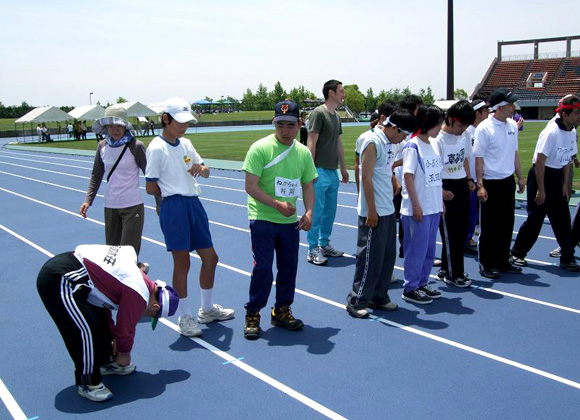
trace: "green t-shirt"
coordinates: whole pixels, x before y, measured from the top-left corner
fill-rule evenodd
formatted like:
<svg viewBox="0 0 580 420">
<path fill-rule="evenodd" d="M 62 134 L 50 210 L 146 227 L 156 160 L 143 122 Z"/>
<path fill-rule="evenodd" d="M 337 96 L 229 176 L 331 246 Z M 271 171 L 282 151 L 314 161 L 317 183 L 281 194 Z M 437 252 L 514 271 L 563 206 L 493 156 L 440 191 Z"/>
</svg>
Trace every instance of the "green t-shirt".
<svg viewBox="0 0 580 420">
<path fill-rule="evenodd" d="M 309 121 L 309 132 L 314 132 L 319 134 L 318 140 L 316 145 L 315 162 L 315 166 L 326 169 L 337 169 L 339 161 L 338 156 L 339 137 L 342 133 L 341 120 L 337 113 L 330 113 L 324 105 L 320 105 L 310 114 Z"/>
<path fill-rule="evenodd" d="M 308 148 L 295 140 L 293 148 L 283 160 L 269 167 L 264 167 L 290 148 L 277 140 L 274 133 L 266 137 L 255 142 L 248 151 L 242 169 L 246 172 L 259 177 L 258 185 L 268 195 L 280 201 L 289 202 L 295 207 L 300 191 L 301 184 L 313 181 L 318 175 L 310 152 Z M 294 223 L 298 220 L 296 214 L 289 217 L 284 216 L 274 208 L 260 202 L 248 195 L 248 215 L 250 220 L 263 220 L 275 223 L 286 224 Z"/>
</svg>

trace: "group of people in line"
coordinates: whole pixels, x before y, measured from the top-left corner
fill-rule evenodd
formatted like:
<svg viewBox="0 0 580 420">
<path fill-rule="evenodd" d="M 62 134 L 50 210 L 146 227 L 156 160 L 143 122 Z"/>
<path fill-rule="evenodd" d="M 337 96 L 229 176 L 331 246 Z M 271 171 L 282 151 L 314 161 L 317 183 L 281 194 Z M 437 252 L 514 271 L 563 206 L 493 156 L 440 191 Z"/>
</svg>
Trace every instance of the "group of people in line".
<svg viewBox="0 0 580 420">
<path fill-rule="evenodd" d="M 574 260 L 574 247 L 580 238 L 580 225 L 574 237 L 568 210 L 570 163 L 576 151 L 576 127 L 580 122 L 580 101 L 571 94 L 561 100 L 556 115 L 540 134 L 528 180 L 528 217 L 510 251 L 514 217 L 515 172 L 520 193 L 525 189 L 518 152 L 518 126 L 512 118 L 516 96 L 500 88 L 489 97 L 455 103 L 445 114 L 438 106 L 422 104 L 420 98 L 411 94 L 399 104 L 388 102 L 379 105 L 369 129 L 357 139 L 355 171 L 358 191 L 358 223 L 356 263 L 352 286 L 346 298 L 346 311 L 355 318 L 369 317 L 368 309 L 390 311 L 398 309 L 387 293 L 393 277 L 397 246 L 397 219 L 399 223 L 400 256 L 404 256 L 404 287 L 401 299 L 416 304 L 430 304 L 442 294 L 427 283 L 435 260 L 437 232 L 444 239 L 439 278 L 454 287 L 469 287 L 472 281 L 464 271 L 464 250 L 473 250 L 474 227 L 480 217 L 479 262 L 481 276 L 496 279 L 503 273 L 518 273 L 538 235 L 545 215 L 549 217 L 560 247 L 560 267 L 574 272 L 580 269 Z M 189 102 L 176 97 L 167 99 L 161 117 L 162 131 L 146 148 L 137 138 L 124 109 L 113 105 L 93 125 L 93 131 L 105 137 L 98 146 L 89 187 L 79 213 L 85 218 L 104 177 L 108 180 L 104 201 L 106 245 L 81 245 L 74 251 L 58 255 L 46 262 L 37 279 L 39 295 L 59 329 L 75 366 L 75 379 L 80 395 L 94 401 L 107 401 L 113 394 L 102 382 L 102 375 L 126 375 L 136 370 L 130 357 L 139 316 L 151 315 L 154 327 L 160 317 L 177 315 L 179 332 L 188 337 L 201 336 L 200 324 L 231 319 L 235 310 L 214 303 L 213 289 L 218 256 L 214 248 L 207 215 L 199 198 L 201 190 L 197 177 L 209 178 L 210 170 L 184 133 L 194 119 Z M 323 85 L 324 103 L 310 113 L 306 145 L 295 140 L 302 127 L 298 104 L 288 100 L 277 103 L 274 110 L 274 133 L 255 142 L 248 151 L 243 164 L 254 263 L 245 310 L 244 338 L 254 340 L 261 336 L 260 312 L 267 304 L 274 279 L 273 262 L 277 265 L 275 303 L 270 312 L 270 324 L 291 331 L 301 330 L 305 324 L 292 313 L 299 256 L 299 231 L 307 231 L 308 245 L 306 260 L 316 266 L 345 254 L 330 243 L 337 206 L 339 183 L 350 181 L 345 164 L 341 122 L 337 109 L 345 99 L 342 83 L 332 79 Z M 148 265 L 138 261 L 145 214 L 138 181 L 140 171 L 146 175 L 146 192 L 154 196 L 166 247 L 173 257 L 172 286 L 148 279 Z M 191 251 L 196 251 L 202 261 L 199 276 L 201 306 L 195 315 L 187 287 Z M 304 213 L 297 217 L 297 197 L 303 197 Z M 116 322 L 112 321 L 111 309 L 117 309 Z"/>
</svg>

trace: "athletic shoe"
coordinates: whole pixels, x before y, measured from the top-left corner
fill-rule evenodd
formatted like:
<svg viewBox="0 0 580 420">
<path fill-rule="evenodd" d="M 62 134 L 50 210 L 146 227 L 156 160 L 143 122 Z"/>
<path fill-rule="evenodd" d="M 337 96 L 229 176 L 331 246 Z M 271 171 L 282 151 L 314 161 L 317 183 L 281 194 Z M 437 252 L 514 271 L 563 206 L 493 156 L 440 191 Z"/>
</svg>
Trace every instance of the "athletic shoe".
<svg viewBox="0 0 580 420">
<path fill-rule="evenodd" d="M 144 262 L 138 262 L 137 265 L 145 274 L 149 274 L 148 273 L 150 269 L 150 265 L 148 263 Z"/>
<path fill-rule="evenodd" d="M 134 364 L 130 364 L 126 366 L 122 366 L 116 363 L 117 362 L 113 362 L 100 367 L 100 372 L 102 376 L 113 375 L 127 375 L 132 373 L 136 370 L 136 366 Z"/>
<path fill-rule="evenodd" d="M 255 340 L 259 338 L 260 334 L 260 319 L 261 317 L 259 312 L 255 312 L 247 311 L 246 314 L 244 332 L 244 337 L 249 340 Z"/>
<path fill-rule="evenodd" d="M 105 387 L 102 382 L 97 385 L 81 385 L 77 387 L 78 393 L 79 395 L 92 401 L 99 402 L 107 401 L 113 397 L 112 393 L 109 389 Z"/>
<path fill-rule="evenodd" d="M 555 258 L 560 258 L 561 256 L 561 248 L 559 247 L 555 249 L 551 251 L 550 250 L 549 256 Z"/>
<path fill-rule="evenodd" d="M 568 271 L 575 272 L 576 272 L 580 271 L 580 266 L 574 261 L 570 261 L 572 262 L 566 262 L 568 263 L 562 262 L 560 263 L 560 267 Z"/>
<path fill-rule="evenodd" d="M 318 265 L 323 265 L 327 263 L 327 258 L 323 255 L 323 251 L 321 247 L 315 247 L 314 249 L 310 250 L 307 254 L 307 261 L 313 264 Z"/>
<path fill-rule="evenodd" d="M 391 283 L 396 283 L 398 282 L 398 278 L 394 275 L 392 275 L 390 282 Z"/>
<path fill-rule="evenodd" d="M 465 278 L 451 278 L 445 277 L 444 280 L 445 283 L 448 284 L 461 288 L 465 288 L 470 286 L 472 283 L 471 279 Z"/>
<path fill-rule="evenodd" d="M 346 304 L 346 309 L 349 314 L 353 317 L 358 318 L 366 318 L 370 315 L 369 314 L 366 308 L 357 309 L 355 308 L 349 303 Z"/>
<path fill-rule="evenodd" d="M 464 244 L 464 254 L 468 255 L 477 256 L 478 254 L 477 246 L 474 246 L 470 244 L 466 244 L 465 246 Z"/>
<path fill-rule="evenodd" d="M 499 278 L 499 274 L 498 271 L 491 269 L 487 269 L 480 267 L 479 271 L 482 276 L 491 279 L 495 279 Z"/>
<path fill-rule="evenodd" d="M 437 290 L 434 289 L 428 285 L 426 285 L 424 286 L 419 288 L 419 290 L 423 291 L 427 296 L 428 297 L 432 299 L 436 299 L 440 298 L 442 294 Z"/>
<path fill-rule="evenodd" d="M 199 308 L 198 313 L 198 322 L 202 324 L 209 323 L 215 321 L 224 321 L 230 319 L 234 317 L 234 310 L 232 309 L 223 308 L 222 305 L 214 304 L 211 310 L 207 312 L 203 312 L 202 308 Z"/>
<path fill-rule="evenodd" d="M 344 251 L 342 251 L 335 249 L 329 242 L 326 246 L 322 247 L 321 246 L 324 257 L 341 257 L 344 255 Z"/>
<path fill-rule="evenodd" d="M 193 316 L 188 314 L 179 317 L 178 324 L 179 330 L 182 335 L 190 337 L 194 337 L 201 336 L 202 332 L 199 325 Z"/>
<path fill-rule="evenodd" d="M 369 308 L 376 310 L 390 311 L 394 311 L 398 309 L 398 305 L 395 303 L 391 301 L 390 301 L 383 304 L 377 304 L 373 303 L 373 302 L 369 303 Z"/>
<path fill-rule="evenodd" d="M 436 258 L 433 263 L 433 267 L 440 267 L 442 263 L 441 259 Z"/>
<path fill-rule="evenodd" d="M 528 265 L 526 260 L 522 258 L 517 257 L 513 255 L 512 255 L 509 260 L 510 263 L 515 266 L 520 267 L 525 267 Z"/>
<path fill-rule="evenodd" d="M 271 315 L 271 324 L 291 331 L 299 330 L 304 327 L 304 323 L 300 319 L 296 319 L 292 314 L 290 306 L 284 306 L 279 308 L 277 313 L 275 307 L 272 308 Z"/>
<path fill-rule="evenodd" d="M 474 232 L 475 237 L 476 236 L 479 236 L 480 234 L 480 229 L 479 225 L 476 225 Z"/>
<path fill-rule="evenodd" d="M 447 271 L 443 269 L 440 269 L 437 274 L 438 280 L 443 281 L 447 275 Z"/>
<path fill-rule="evenodd" d="M 472 237 L 469 242 L 469 245 L 473 247 L 477 247 L 477 241 L 473 238 L 475 237 Z"/>
<path fill-rule="evenodd" d="M 510 263 L 508 263 L 508 264 L 504 266 L 498 267 L 498 271 L 501 272 L 511 274 L 518 274 L 522 272 L 522 268 L 514 265 Z"/>
<path fill-rule="evenodd" d="M 425 292 L 419 289 L 408 292 L 403 292 L 402 296 L 402 300 L 403 299 L 409 302 L 420 304 L 429 304 L 433 302 L 432 298 L 428 297 L 425 293 Z"/>
</svg>

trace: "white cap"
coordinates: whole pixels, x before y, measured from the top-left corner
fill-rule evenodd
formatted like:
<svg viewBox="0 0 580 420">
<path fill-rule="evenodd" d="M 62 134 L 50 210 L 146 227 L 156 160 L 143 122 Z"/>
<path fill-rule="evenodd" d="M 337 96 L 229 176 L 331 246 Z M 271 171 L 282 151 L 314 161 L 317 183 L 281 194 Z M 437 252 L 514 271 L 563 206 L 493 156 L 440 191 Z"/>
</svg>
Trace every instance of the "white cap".
<svg viewBox="0 0 580 420">
<path fill-rule="evenodd" d="M 170 114 L 177 122 L 182 123 L 186 123 L 191 121 L 198 122 L 193 115 L 190 104 L 185 99 L 178 97 L 174 97 L 166 99 L 163 112 Z"/>
</svg>

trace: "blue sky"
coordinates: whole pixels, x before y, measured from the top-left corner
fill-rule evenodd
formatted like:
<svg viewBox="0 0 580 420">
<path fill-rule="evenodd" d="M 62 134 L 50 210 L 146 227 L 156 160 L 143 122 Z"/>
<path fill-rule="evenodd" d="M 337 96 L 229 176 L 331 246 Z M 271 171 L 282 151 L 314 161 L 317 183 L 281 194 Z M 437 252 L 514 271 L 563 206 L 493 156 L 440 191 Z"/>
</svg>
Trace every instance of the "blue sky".
<svg viewBox="0 0 580 420">
<path fill-rule="evenodd" d="M 178 0 L 150 1 L 33 1 L 11 2 L 1 0 L 3 13 L 0 29 L 1 79 L 0 100 L 6 106 L 26 101 L 32 105 L 87 105 L 92 91 L 92 102 L 113 102 L 120 96 L 148 104 L 177 94 L 192 101 L 208 96 L 218 100 L 222 94 L 240 98 L 248 87 L 254 91 L 261 82 L 271 89 L 278 79 L 286 90 L 301 84 L 318 95 L 325 80 L 336 78 L 347 84 L 357 83 L 364 93 L 370 87 L 377 93 L 382 89 L 410 87 L 414 91 L 431 86 L 437 99 L 446 93 L 446 0 L 382 1 L 313 0 L 309 1 L 182 1 Z M 496 54 L 497 41 L 574 35 L 578 16 L 577 0 L 545 1 L 455 0 L 455 87 L 472 92 Z M 507 48 L 504 54 L 532 53 L 532 46 Z M 541 46 L 540 52 L 563 51 L 564 43 Z M 580 41 L 574 41 L 571 49 L 580 51 Z"/>
</svg>

